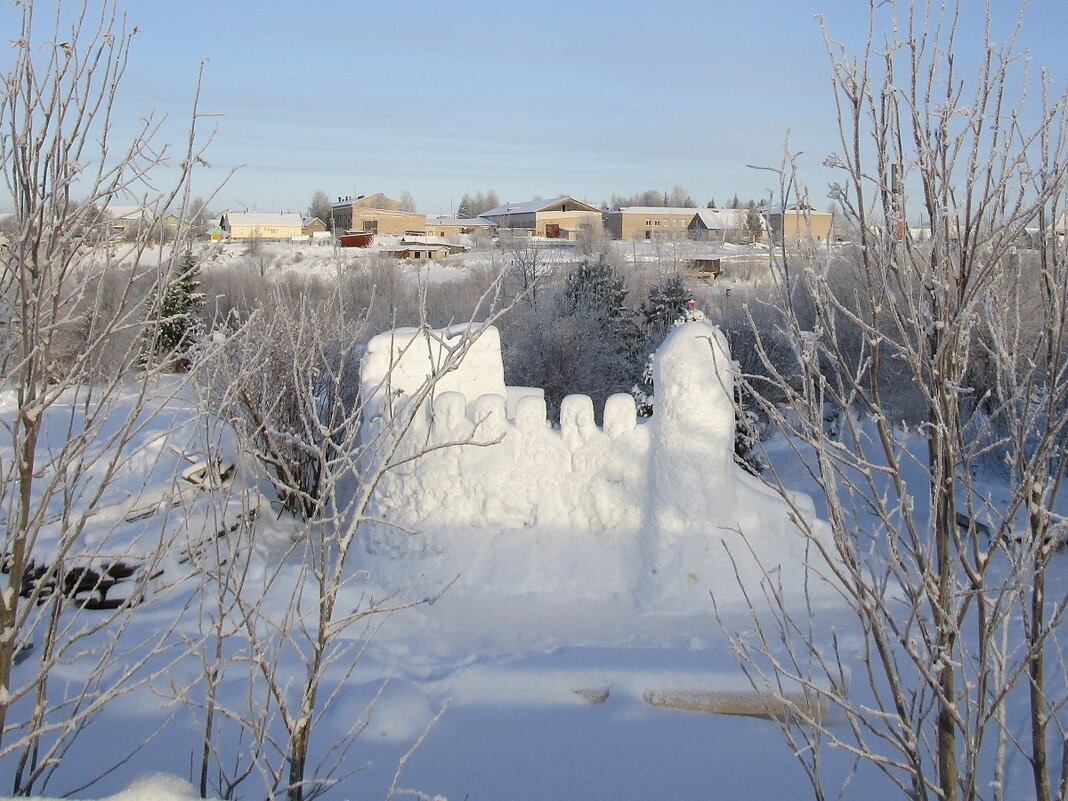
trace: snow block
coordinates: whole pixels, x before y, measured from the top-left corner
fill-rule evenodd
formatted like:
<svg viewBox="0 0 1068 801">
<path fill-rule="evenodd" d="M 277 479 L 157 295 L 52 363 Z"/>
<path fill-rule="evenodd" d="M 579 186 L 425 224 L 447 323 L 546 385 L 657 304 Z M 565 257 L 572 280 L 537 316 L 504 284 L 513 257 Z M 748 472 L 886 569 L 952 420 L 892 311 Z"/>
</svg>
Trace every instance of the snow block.
<svg viewBox="0 0 1068 801">
<path fill-rule="evenodd" d="M 466 397 L 460 392 L 443 392 L 436 397 L 433 402 L 433 414 L 432 418 L 433 442 L 437 444 L 461 440 L 471 434 L 471 428 L 466 417 Z"/>
<path fill-rule="evenodd" d="M 480 440 L 487 441 L 502 439 L 508 429 L 508 422 L 506 418 L 506 411 L 505 398 L 501 395 L 488 394 L 480 396 L 474 403 L 472 419 Z"/>
<path fill-rule="evenodd" d="M 592 438 L 597 432 L 594 417 L 594 409 L 592 399 L 584 395 L 569 395 L 562 400 L 560 410 L 560 419 L 561 433 L 566 444 L 573 448 L 578 447 Z"/>
<path fill-rule="evenodd" d="M 605 432 L 613 441 L 633 430 L 637 423 L 636 409 L 633 396 L 627 393 L 618 393 L 610 396 L 606 401 L 603 418 Z"/>
<path fill-rule="evenodd" d="M 514 422 L 519 432 L 534 435 L 545 430 L 548 426 L 546 402 L 543 397 L 526 396 L 520 399 L 516 405 Z"/>
</svg>

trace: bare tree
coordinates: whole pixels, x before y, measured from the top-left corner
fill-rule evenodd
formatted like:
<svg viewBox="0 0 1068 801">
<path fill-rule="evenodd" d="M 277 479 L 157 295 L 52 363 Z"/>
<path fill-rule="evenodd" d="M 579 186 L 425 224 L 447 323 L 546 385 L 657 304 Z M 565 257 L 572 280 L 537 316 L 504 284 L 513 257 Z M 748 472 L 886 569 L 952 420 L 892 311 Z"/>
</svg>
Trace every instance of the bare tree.
<svg viewBox="0 0 1068 801">
<path fill-rule="evenodd" d="M 332 206 L 330 198 L 324 190 L 320 189 L 315 191 L 310 204 L 307 210 L 307 217 L 317 218 L 324 222 L 329 228 L 332 224 Z"/>
<path fill-rule="evenodd" d="M 415 212 L 417 209 L 415 200 L 409 190 L 406 189 L 402 191 L 399 202 L 401 211 L 410 212 Z"/>
<path fill-rule="evenodd" d="M 468 194 L 463 195 L 458 206 L 457 217 L 464 219 L 477 217 L 485 212 L 501 205 L 495 190 L 490 190 L 486 193 L 478 192 L 472 196 Z"/>
<path fill-rule="evenodd" d="M 287 551 L 266 555 L 253 545 L 254 527 L 242 525 L 239 538 L 204 552 L 200 565 L 214 587 L 205 606 L 204 630 L 207 634 L 205 698 L 192 704 L 204 710 L 204 739 L 200 787 L 206 793 L 209 775 L 218 776 L 215 790 L 228 795 L 255 769 L 271 796 L 281 792 L 294 801 L 317 797 L 351 769 L 345 759 L 362 726 L 358 719 L 343 737 L 316 745 L 312 735 L 355 669 L 367 641 L 392 613 L 411 604 L 399 598 L 365 599 L 355 589 L 359 580 L 348 561 L 359 536 L 374 519 L 372 503 L 382 478 L 431 449 L 453 445 L 409 436 L 423 426 L 437 383 L 456 368 L 501 309 L 503 275 L 498 275 L 476 304 L 467 323 L 444 335 L 432 330 L 425 322 L 398 345 L 397 364 L 410 352 L 434 353 L 431 370 L 422 384 L 402 397 L 390 388 L 392 369 L 382 385 L 357 391 L 368 306 L 347 298 L 344 285 L 336 284 L 328 304 L 299 292 L 287 302 L 255 309 L 247 321 L 226 335 L 229 340 L 204 366 L 212 376 L 205 396 L 210 409 L 235 425 L 244 450 L 256 456 L 292 533 Z M 243 671 L 259 694 L 249 694 L 250 708 L 233 709 L 221 702 L 218 683 Z M 222 659 L 221 640 L 244 642 L 240 659 Z M 478 426 L 465 444 L 480 442 Z M 193 699 L 193 690 L 182 690 L 185 700 Z M 229 742 L 243 743 L 235 753 Z"/>
<path fill-rule="evenodd" d="M 683 186 L 676 184 L 672 188 L 668 196 L 668 201 L 665 205 L 672 207 L 687 208 L 692 208 L 696 206 L 695 202 L 688 192 Z"/>
<path fill-rule="evenodd" d="M 107 524 L 102 508 L 115 502 L 113 484 L 129 480 L 129 460 L 151 416 L 152 369 L 132 378 L 146 294 L 174 268 L 177 256 L 171 252 L 158 264 L 143 264 L 152 232 L 144 225 L 130 243 L 112 244 L 105 210 L 113 200 L 139 192 L 151 170 L 169 160 L 167 148 L 154 141 L 160 123 L 147 116 L 124 147 L 117 144 L 110 119 L 136 30 L 127 28 L 111 2 L 81 4 L 72 15 L 54 13 L 53 26 L 38 34 L 34 3 L 25 1 L 0 109 L 0 167 L 15 205 L 14 230 L 0 254 L 0 323 L 3 327 L 0 380 L 10 392 L 17 410 L 3 423 L 7 438 L 0 461 L 0 507 L 4 525 L 1 559 L 4 576 L 0 608 L 0 759 L 14 763 L 12 791 L 20 794 L 43 788 L 71 743 L 103 706 L 122 692 L 150 680 L 168 633 L 162 630 L 142 643 L 122 642 L 131 609 L 142 600 L 166 544 L 160 535 L 127 542 L 129 519 Z M 189 174 L 203 153 L 195 102 L 187 146 L 178 156 L 179 179 L 173 189 L 155 197 L 139 197 L 140 205 L 158 215 L 159 209 L 189 207 Z M 144 559 L 144 570 L 136 571 L 107 549 L 120 547 Z M 131 648 L 121 671 L 112 676 L 115 654 Z M 118 581 L 129 579 L 122 599 L 107 595 Z M 62 686 L 53 688 L 53 675 L 65 670 Z M 14 667 L 27 658 L 33 667 Z"/>
<path fill-rule="evenodd" d="M 1068 280 L 1064 246 L 1049 229 L 1065 199 L 1068 95 L 1053 95 L 1045 75 L 1041 98 L 1030 106 L 1014 30 L 1003 45 L 993 40 L 988 20 L 972 76 L 960 75 L 955 51 L 963 47 L 958 22 L 969 6 L 918 2 L 873 6 L 868 44 L 856 58 L 829 36 L 842 151 L 828 161 L 844 175 L 832 192 L 858 236 L 858 246 L 834 261 L 813 247 L 783 245 L 772 255 L 783 328 L 793 354 L 788 367 L 766 356 L 766 334 L 756 332 L 765 375 L 746 379 L 753 398 L 774 391 L 787 405 L 765 402 L 764 410 L 795 445 L 827 503 L 829 537 L 790 498 L 801 531 L 826 560 L 826 578 L 838 589 L 864 639 L 853 676 L 861 686 L 847 687 L 853 656 L 837 637 L 813 635 L 819 628 L 806 611 L 787 607 L 772 582 L 748 590 L 776 610 L 775 623 L 754 614 L 752 633 L 734 637 L 736 652 L 756 687 L 784 701 L 792 715 L 781 723 L 819 798 L 825 797 L 819 748 L 828 743 L 879 769 L 911 799 L 1006 798 L 1026 793 L 1007 784 L 1008 760 L 1021 757 L 1030 767 L 1036 799 L 1066 798 L 1068 746 L 1051 756 L 1049 748 L 1067 743 L 1063 711 L 1068 696 L 1063 667 L 1046 670 L 1061 651 L 1058 635 L 1068 597 L 1045 593 L 1053 551 L 1064 540 L 1063 492 L 1068 394 L 1066 355 Z M 887 411 L 896 387 L 909 386 L 920 410 L 918 452 Z M 903 224 L 912 186 L 932 228 L 921 242 Z M 789 156 L 778 171 L 783 204 L 807 200 Z M 1021 255 L 1014 247 L 1031 225 L 1038 227 L 1038 250 Z M 977 477 L 994 468 L 1000 476 L 998 497 L 990 497 Z M 844 725 L 833 727 L 819 710 L 832 708 Z M 905 479 L 909 474 L 923 476 L 922 496 Z M 875 32 L 884 14 L 890 30 L 882 41 Z"/>
<path fill-rule="evenodd" d="M 206 232 L 209 222 L 214 216 L 208 208 L 207 201 L 203 197 L 197 196 L 190 202 L 188 217 L 189 225 L 192 229 L 195 237 Z"/>
<path fill-rule="evenodd" d="M 666 196 L 658 190 L 650 189 L 630 196 L 624 196 L 613 194 L 608 204 L 609 208 L 619 208 L 633 206 L 662 207 L 666 205 L 664 201 Z"/>
</svg>

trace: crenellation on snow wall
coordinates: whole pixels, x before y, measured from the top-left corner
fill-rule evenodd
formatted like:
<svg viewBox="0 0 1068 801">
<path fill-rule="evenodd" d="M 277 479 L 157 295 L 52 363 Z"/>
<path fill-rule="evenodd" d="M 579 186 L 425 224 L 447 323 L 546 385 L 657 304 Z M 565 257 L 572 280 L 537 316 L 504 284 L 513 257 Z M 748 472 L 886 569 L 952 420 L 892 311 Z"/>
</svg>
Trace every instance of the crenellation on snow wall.
<svg viewBox="0 0 1068 801">
<path fill-rule="evenodd" d="M 472 398 L 454 390 L 435 394 L 426 415 L 410 433 L 411 447 L 428 451 L 389 472 L 383 479 L 377 499 L 380 514 L 408 528 L 431 532 L 445 526 L 462 526 L 494 530 L 547 528 L 589 533 L 619 527 L 636 527 L 641 521 L 650 439 L 649 427 L 637 423 L 633 399 L 628 395 L 614 395 L 606 405 L 604 426 L 595 425 L 593 401 L 587 396 L 572 395 L 562 401 L 560 426 L 548 423 L 544 398 L 530 393 L 518 399 L 509 417 L 507 395 L 485 394 Z M 432 536 L 423 537 L 416 547 L 423 548 Z"/>
<path fill-rule="evenodd" d="M 380 480 L 373 513 L 386 524 L 373 526 L 366 542 L 370 553 L 425 561 L 419 568 L 459 576 L 472 587 L 493 584 L 515 593 L 543 591 L 584 596 L 629 595 L 641 604 L 706 600 L 710 583 L 729 593 L 739 576 L 759 582 L 765 573 L 794 569 L 805 560 L 804 541 L 790 520 L 791 510 L 778 494 L 734 464 L 733 364 L 723 334 L 709 322 L 695 321 L 674 328 L 653 358 L 657 406 L 653 418 L 637 419 L 633 397 L 621 393 L 608 398 L 598 427 L 591 398 L 572 394 L 561 403 L 559 426 L 549 424 L 541 391 L 504 387 L 498 331 L 486 326 L 472 343 L 464 327 L 431 332 L 404 328 L 372 339 L 361 375 L 369 437 L 412 408 L 403 402 L 418 397 L 427 380 L 464 341 L 467 351 L 436 384 L 419 408 L 398 452 L 405 458 Z M 596 586 L 567 586 L 567 561 L 577 559 L 604 566 Z M 802 497 L 799 508 L 811 510 L 811 502 Z"/>
</svg>

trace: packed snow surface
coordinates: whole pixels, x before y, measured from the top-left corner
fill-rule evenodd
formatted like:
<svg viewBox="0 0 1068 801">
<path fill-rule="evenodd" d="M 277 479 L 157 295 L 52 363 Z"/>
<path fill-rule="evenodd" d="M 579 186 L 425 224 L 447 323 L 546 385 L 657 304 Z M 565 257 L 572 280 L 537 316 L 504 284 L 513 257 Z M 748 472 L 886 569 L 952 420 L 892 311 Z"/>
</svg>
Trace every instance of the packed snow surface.
<svg viewBox="0 0 1068 801">
<path fill-rule="evenodd" d="M 461 329 L 392 331 L 370 341 L 362 377 L 369 435 L 406 411 L 414 411 L 406 448 L 452 443 L 400 467 L 382 482 L 375 511 L 387 522 L 366 527 L 342 596 L 347 609 L 382 598 L 406 609 L 372 620 L 373 633 L 360 627 L 342 632 L 333 647 L 349 649 L 331 671 L 312 742 L 322 751 L 357 728 L 359 736 L 346 758 L 344 780 L 326 798 L 384 798 L 407 751 L 426 734 L 403 770 L 399 786 L 456 799 L 787 797 L 805 780 L 771 722 L 653 706 L 661 698 L 745 697 L 750 687 L 735 665 L 721 627 L 744 628 L 751 609 L 737 591 L 739 577 L 758 584 L 770 573 L 792 598 L 804 582 L 804 551 L 785 502 L 732 463 L 731 361 L 719 331 L 706 321 L 677 327 L 657 354 L 657 417 L 638 421 L 630 396 L 611 397 L 597 426 L 590 398 L 572 395 L 562 406 L 560 426 L 549 426 L 538 389 L 505 387 L 496 330 L 486 327 L 472 343 Z M 113 548 L 148 547 L 164 525 L 181 533 L 162 560 L 161 589 L 132 615 L 128 639 L 136 644 L 176 626 L 171 642 L 196 642 L 209 618 L 194 592 L 203 578 L 189 573 L 187 554 L 218 526 L 232 523 L 252 502 L 259 505 L 255 534 L 263 556 L 252 562 L 246 580 L 273 582 L 262 613 L 282 621 L 291 592 L 308 578 L 295 558 L 277 559 L 292 541 L 293 524 L 280 514 L 224 424 L 205 425 L 177 383 L 167 383 L 128 447 L 132 456 L 86 533 Z M 192 798 L 203 740 L 202 708 L 173 700 L 179 689 L 195 698 L 204 681 L 204 663 L 195 650 L 157 679 L 109 703 L 65 755 L 44 793 L 119 800 Z M 224 644 L 236 654 L 219 695 L 228 710 L 262 709 L 268 702 L 264 689 L 241 672 L 242 636 L 236 633 Z M 180 478 L 192 466 L 215 459 L 240 465 L 220 504 Z M 820 622 L 835 623 L 829 598 L 810 591 L 805 602 L 832 612 Z M 276 669 L 299 682 L 302 665 L 290 655 Z M 229 729 L 218 738 L 226 759 L 241 743 Z M 419 394 L 425 377 L 446 370 L 434 393 Z M 55 437 L 68 428 L 74 403 L 59 412 Z M 260 797 L 256 773 L 237 795 Z M 811 514 L 812 505 L 799 496 L 793 508 Z M 84 780 L 117 766 L 84 791 Z M 25 679 L 33 656 L 15 670 Z"/>
</svg>

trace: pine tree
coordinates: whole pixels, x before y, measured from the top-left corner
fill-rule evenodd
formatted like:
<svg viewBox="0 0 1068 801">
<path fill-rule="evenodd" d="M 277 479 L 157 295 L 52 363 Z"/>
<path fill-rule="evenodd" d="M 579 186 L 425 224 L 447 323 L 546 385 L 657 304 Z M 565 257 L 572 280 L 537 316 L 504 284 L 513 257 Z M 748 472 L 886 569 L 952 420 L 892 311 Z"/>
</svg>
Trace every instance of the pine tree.
<svg viewBox="0 0 1068 801">
<path fill-rule="evenodd" d="M 655 354 L 649 353 L 640 381 L 632 386 L 630 394 L 634 397 L 637 417 L 652 417 L 655 402 L 653 372 L 654 358 Z"/>
<path fill-rule="evenodd" d="M 648 298 L 640 307 L 647 339 L 657 347 L 667 332 L 685 312 L 690 301 L 694 299 L 692 292 L 687 288 L 681 276 L 673 275 L 665 281 L 650 288 Z"/>
<path fill-rule="evenodd" d="M 736 415 L 736 420 L 734 446 L 734 459 L 737 464 L 754 476 L 758 476 L 768 467 L 761 456 L 760 443 L 761 438 L 762 422 L 758 414 L 742 404 L 740 396 L 736 389 L 736 401 L 741 412 Z"/>
<path fill-rule="evenodd" d="M 713 198 L 709 200 L 707 204 L 707 208 L 711 209 L 715 209 L 716 207 L 715 201 L 714 198 Z"/>
<path fill-rule="evenodd" d="M 590 333 L 604 343 L 605 364 L 615 365 L 604 374 L 613 373 L 618 386 L 625 387 L 636 376 L 643 342 L 642 328 L 633 309 L 625 304 L 627 293 L 622 279 L 603 256 L 594 260 L 585 259 L 567 276 L 559 301 L 561 317 L 581 320 Z"/>
<path fill-rule="evenodd" d="M 471 201 L 468 195 L 466 193 L 461 199 L 456 213 L 458 219 L 467 219 L 471 218 Z"/>
<path fill-rule="evenodd" d="M 603 256 L 594 261 L 587 259 L 580 263 L 566 278 L 561 301 L 561 311 L 568 316 L 580 315 L 600 322 L 606 333 L 623 322 L 628 316 L 628 311 L 624 303 L 627 294 L 623 278 L 617 276 Z"/>
<path fill-rule="evenodd" d="M 763 221 L 761 216 L 754 201 L 750 200 L 748 205 L 745 222 L 745 226 L 753 241 L 759 240 L 763 232 Z"/>
<path fill-rule="evenodd" d="M 140 356 L 141 365 L 146 368 L 155 364 L 162 364 L 179 373 L 189 368 L 188 353 L 203 333 L 203 324 L 196 313 L 204 304 L 204 295 L 200 293 L 199 268 L 191 252 L 187 251 L 178 267 L 177 274 L 166 281 L 161 292 L 153 293 L 149 300 Z"/>
</svg>

